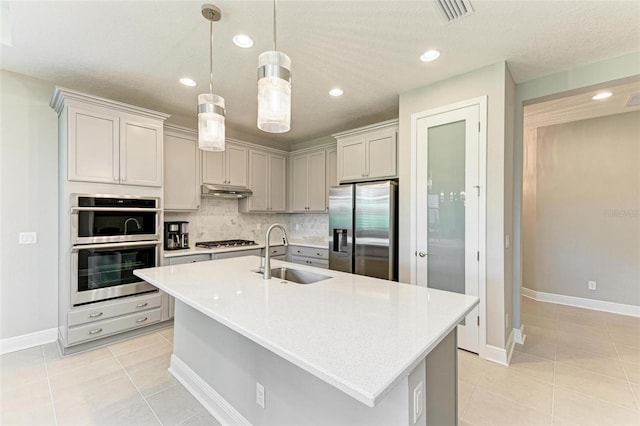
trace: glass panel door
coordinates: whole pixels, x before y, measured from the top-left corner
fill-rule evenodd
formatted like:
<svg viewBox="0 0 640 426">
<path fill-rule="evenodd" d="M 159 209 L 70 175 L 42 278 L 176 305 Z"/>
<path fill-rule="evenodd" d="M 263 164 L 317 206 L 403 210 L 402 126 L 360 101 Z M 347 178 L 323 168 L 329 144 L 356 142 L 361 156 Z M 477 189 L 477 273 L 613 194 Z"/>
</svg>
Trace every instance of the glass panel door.
<svg viewBox="0 0 640 426">
<path fill-rule="evenodd" d="M 427 162 L 428 178 L 427 189 L 428 229 L 427 244 L 428 262 L 427 281 L 429 287 L 465 294 L 465 121 L 458 121 L 428 128 Z"/>
</svg>

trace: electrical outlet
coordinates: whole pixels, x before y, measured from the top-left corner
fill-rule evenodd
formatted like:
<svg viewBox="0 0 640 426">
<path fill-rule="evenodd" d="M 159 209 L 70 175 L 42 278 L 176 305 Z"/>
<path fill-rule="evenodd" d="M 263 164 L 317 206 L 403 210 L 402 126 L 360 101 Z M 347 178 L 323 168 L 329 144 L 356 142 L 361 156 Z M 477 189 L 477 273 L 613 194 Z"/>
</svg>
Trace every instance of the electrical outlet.
<svg viewBox="0 0 640 426">
<path fill-rule="evenodd" d="M 597 285 L 596 281 L 588 281 L 588 289 L 593 291 L 597 290 Z"/>
<path fill-rule="evenodd" d="M 297 222 L 295 225 L 295 230 L 299 230 L 300 228 L 300 226 Z"/>
<path fill-rule="evenodd" d="M 261 230 L 262 226 L 261 227 L 261 223 L 257 223 L 256 225 L 256 229 L 259 230 Z"/>
<path fill-rule="evenodd" d="M 260 407 L 265 408 L 265 390 L 263 385 L 262 385 L 258 382 L 256 382 L 256 402 Z"/>
<path fill-rule="evenodd" d="M 414 389 L 413 394 L 413 424 L 416 424 L 418 419 L 419 419 L 423 412 L 423 383 L 421 380 Z"/>
<path fill-rule="evenodd" d="M 36 244 L 37 242 L 37 233 L 35 232 L 20 232 L 19 235 L 19 239 L 18 244 Z"/>
</svg>

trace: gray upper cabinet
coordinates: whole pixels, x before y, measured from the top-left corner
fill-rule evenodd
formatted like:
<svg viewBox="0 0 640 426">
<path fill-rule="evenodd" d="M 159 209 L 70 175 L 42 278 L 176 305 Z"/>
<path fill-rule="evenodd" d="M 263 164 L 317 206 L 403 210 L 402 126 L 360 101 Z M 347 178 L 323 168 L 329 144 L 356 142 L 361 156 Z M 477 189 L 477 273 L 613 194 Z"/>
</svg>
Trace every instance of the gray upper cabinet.
<svg viewBox="0 0 640 426">
<path fill-rule="evenodd" d="M 303 153 L 293 154 L 290 157 L 291 173 L 291 210 L 294 212 L 326 212 L 326 152 L 324 148 L 320 150 L 315 150 Z"/>
<path fill-rule="evenodd" d="M 249 187 L 252 191 L 253 195 L 247 198 L 239 200 L 239 210 L 242 212 L 282 212 L 286 211 L 286 191 L 287 159 L 286 154 L 251 148 L 249 151 Z"/>
<path fill-rule="evenodd" d="M 397 137 L 398 131 L 397 120 L 393 120 L 357 129 L 351 131 L 333 135 L 337 140 L 337 158 L 338 178 L 339 182 L 367 181 L 372 180 L 397 178 Z"/>
<path fill-rule="evenodd" d="M 164 137 L 164 210 L 175 211 L 196 210 L 200 209 L 200 151 L 198 147 L 197 133 L 191 130 L 173 126 L 165 126 Z"/>
<path fill-rule="evenodd" d="M 52 107 L 59 113 L 60 135 L 67 140 L 67 154 L 61 161 L 66 161 L 68 180 L 75 181 L 161 187 L 163 182 L 162 168 L 163 162 L 163 123 L 168 115 L 73 91 L 57 88 L 52 101 Z"/>
<path fill-rule="evenodd" d="M 333 186 L 337 186 L 339 184 L 338 180 L 337 151 L 337 147 L 326 148 L 326 197 L 325 205 L 328 212 L 328 206 L 329 188 Z"/>
<path fill-rule="evenodd" d="M 202 158 L 202 183 L 241 187 L 246 188 L 248 184 L 248 149 L 243 146 L 226 141 L 225 151 L 219 152 L 203 151 Z"/>
</svg>

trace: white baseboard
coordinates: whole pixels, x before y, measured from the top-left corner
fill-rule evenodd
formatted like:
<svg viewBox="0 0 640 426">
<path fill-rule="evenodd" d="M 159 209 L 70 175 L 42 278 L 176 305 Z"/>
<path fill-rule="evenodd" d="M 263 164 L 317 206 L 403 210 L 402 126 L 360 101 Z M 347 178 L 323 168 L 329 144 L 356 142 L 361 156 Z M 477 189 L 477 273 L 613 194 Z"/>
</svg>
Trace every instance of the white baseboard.
<svg viewBox="0 0 640 426">
<path fill-rule="evenodd" d="M 187 365 L 174 354 L 172 354 L 169 372 L 199 401 L 223 426 L 230 425 L 245 425 L 249 426 L 252 424 Z"/>
<path fill-rule="evenodd" d="M 13 337 L 0 340 L 0 354 L 4 354 L 42 345 L 56 341 L 58 336 L 58 328 L 53 328 L 28 334 Z"/>
<path fill-rule="evenodd" d="M 522 287 L 522 295 L 535 300 L 540 301 L 565 305 L 594 310 L 602 311 L 629 316 L 640 317 L 640 306 L 590 299 L 549 293 L 537 291 Z"/>
<path fill-rule="evenodd" d="M 515 345 L 514 338 L 514 332 L 512 331 L 509 336 L 506 343 L 505 348 L 502 348 L 487 344 L 482 354 L 483 358 L 490 361 L 495 362 L 502 365 L 508 366 L 510 362 Z"/>
<path fill-rule="evenodd" d="M 526 336 L 524 332 L 525 328 L 524 324 L 521 324 L 520 328 L 515 328 L 513 329 L 514 343 L 517 344 L 524 344 L 526 339 Z"/>
</svg>

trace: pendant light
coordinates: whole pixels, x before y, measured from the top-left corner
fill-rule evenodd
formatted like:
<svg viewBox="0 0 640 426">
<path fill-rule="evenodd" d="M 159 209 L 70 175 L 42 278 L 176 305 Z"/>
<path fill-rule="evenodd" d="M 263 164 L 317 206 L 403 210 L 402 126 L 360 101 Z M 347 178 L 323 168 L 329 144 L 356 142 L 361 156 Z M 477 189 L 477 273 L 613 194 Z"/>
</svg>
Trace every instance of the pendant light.
<svg viewBox="0 0 640 426">
<path fill-rule="evenodd" d="M 219 8 L 210 4 L 204 4 L 201 9 L 202 14 L 210 23 L 210 92 L 198 95 L 198 137 L 199 149 L 207 151 L 224 151 L 225 147 L 225 102 L 223 97 L 213 94 L 213 22 L 221 20 L 221 12 Z"/>
<path fill-rule="evenodd" d="M 276 19 L 277 7 L 276 0 L 273 2 L 273 50 L 264 52 L 258 56 L 258 114 L 257 125 L 259 129 L 271 133 L 283 133 L 290 131 L 291 109 L 291 60 L 286 54 L 277 51 L 276 40 Z"/>
</svg>

